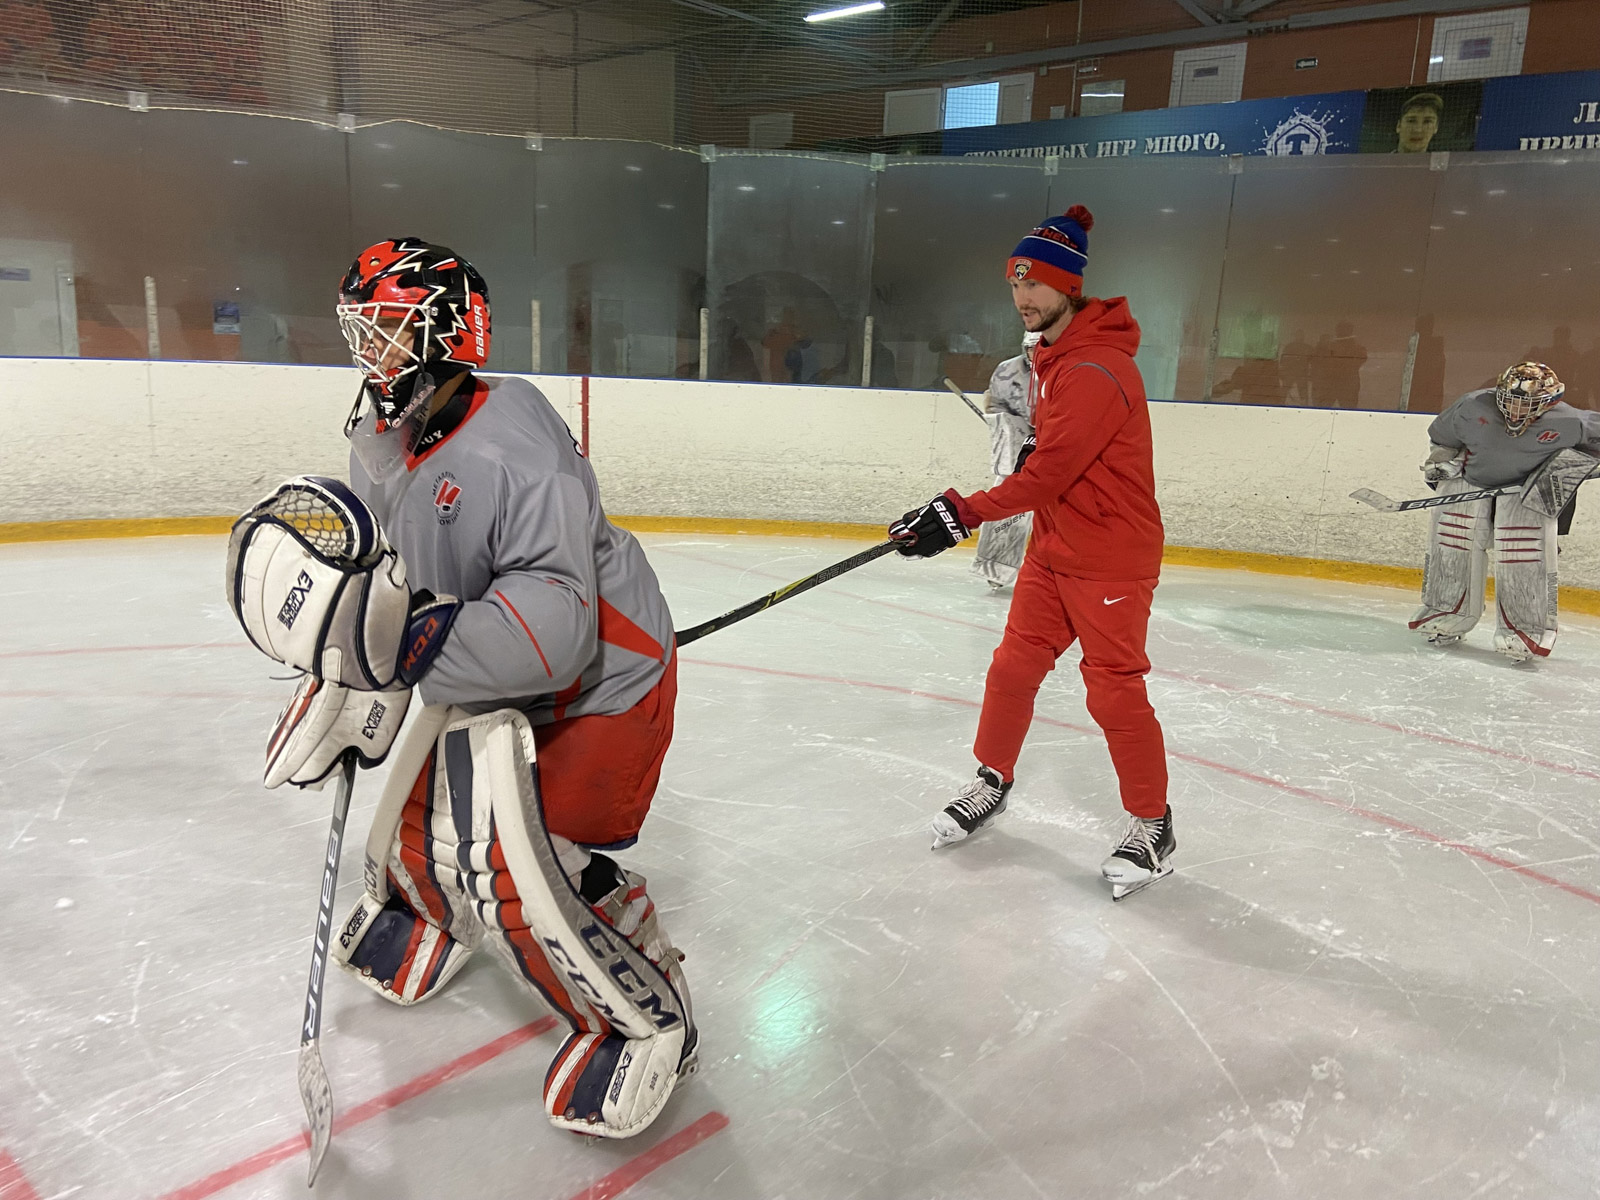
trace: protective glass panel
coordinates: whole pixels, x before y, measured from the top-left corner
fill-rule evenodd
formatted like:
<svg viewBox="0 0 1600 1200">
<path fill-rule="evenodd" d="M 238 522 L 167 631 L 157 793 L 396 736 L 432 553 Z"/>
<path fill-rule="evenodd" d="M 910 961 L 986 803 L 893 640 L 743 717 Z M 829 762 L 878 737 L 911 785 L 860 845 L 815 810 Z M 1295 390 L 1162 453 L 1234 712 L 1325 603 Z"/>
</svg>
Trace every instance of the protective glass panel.
<svg viewBox="0 0 1600 1200">
<path fill-rule="evenodd" d="M 1021 322 L 1012 306 L 1003 268 L 1013 247 L 1048 211 L 1049 182 L 1041 165 L 948 159 L 902 163 L 892 160 L 877 179 L 872 286 L 874 325 L 871 383 L 881 387 L 938 388 L 947 376 L 969 391 L 982 392 L 995 365 L 1020 352 Z"/>
<path fill-rule="evenodd" d="M 527 372 L 531 366 L 530 306 L 534 268 L 533 203 L 536 155 L 521 139 L 450 132 L 403 124 L 373 126 L 349 136 L 351 236 L 346 253 L 333 266 L 328 284 L 330 313 L 333 289 L 358 250 L 379 240 L 406 235 L 447 246 L 473 264 L 486 280 L 490 295 L 492 327 L 489 370 Z"/>
<path fill-rule="evenodd" d="M 345 160 L 346 136 L 325 126 L 214 113 L 154 112 L 141 115 L 143 185 L 134 201 L 143 214 L 145 270 L 154 279 L 161 324 L 161 358 L 335 364 L 349 361 L 333 312 L 338 281 L 349 259 Z"/>
<path fill-rule="evenodd" d="M 860 383 L 862 339 L 872 272 L 874 174 L 864 163 L 785 155 L 720 155 L 711 165 L 709 212 L 708 285 L 712 379 L 848 385 Z"/>
<path fill-rule="evenodd" d="M 1416 327 L 1420 338 L 1412 389 L 1412 410 L 1433 412 L 1469 390 L 1490 385 L 1504 368 L 1525 358 L 1548 363 L 1567 385 L 1566 401 L 1580 408 L 1600 409 L 1600 228 L 1585 218 L 1600 187 L 1600 163 L 1589 157 L 1525 154 L 1452 156 L 1447 170 L 1436 173 L 1438 192 L 1431 223 L 1426 276 Z"/>
<path fill-rule="evenodd" d="M 143 278 L 155 269 L 147 253 L 144 211 L 138 200 L 144 188 L 139 139 L 148 116 L 97 104 L 0 93 L 0 162 L 6 165 L 0 181 L 0 355 L 135 358 L 146 356 L 147 340 Z"/>
<path fill-rule="evenodd" d="M 572 374 L 666 378 L 699 376 L 699 310 L 704 302 L 707 167 L 697 154 L 644 144 L 546 139 L 538 160 L 536 291 L 542 321 L 541 369 Z"/>
<path fill-rule="evenodd" d="M 1369 156 L 1365 158 L 1292 160 L 1248 159 L 1236 182 L 1225 278 L 1218 315 L 1215 359 L 1201 392 L 1208 398 L 1238 403 L 1392 410 L 1404 408 L 1414 322 L 1436 175 L 1416 156 Z"/>
<path fill-rule="evenodd" d="M 1184 159 L 1161 162 L 1114 160 L 1063 161 L 1051 184 L 1048 212 L 1060 214 L 1074 204 L 1085 204 L 1097 220 L 1089 235 L 1089 261 L 1084 274 L 1084 294 L 1105 298 L 1126 296 L 1142 333 L 1137 359 L 1149 398 L 1195 400 L 1203 397 L 1204 365 L 1214 319 L 1223 259 L 1232 182 L 1223 159 Z"/>
</svg>

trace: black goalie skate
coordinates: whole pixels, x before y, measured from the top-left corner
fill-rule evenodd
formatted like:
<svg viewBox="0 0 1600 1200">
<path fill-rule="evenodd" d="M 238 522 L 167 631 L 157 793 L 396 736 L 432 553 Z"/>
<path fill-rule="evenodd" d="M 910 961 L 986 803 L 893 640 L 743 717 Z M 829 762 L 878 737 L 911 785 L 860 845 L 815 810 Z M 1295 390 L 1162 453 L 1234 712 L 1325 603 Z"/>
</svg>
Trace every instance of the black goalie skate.
<svg viewBox="0 0 1600 1200">
<path fill-rule="evenodd" d="M 1102 873 L 1113 888 L 1113 900 L 1120 900 L 1171 873 L 1170 857 L 1177 848 L 1170 805 L 1161 818 L 1150 819 L 1130 816 L 1128 825 L 1119 843 L 1102 865 Z"/>
<path fill-rule="evenodd" d="M 980 767 L 975 778 L 931 823 L 934 849 L 962 840 L 983 827 L 1005 810 L 1011 783 L 1001 781 L 998 773 L 987 767 Z"/>
</svg>

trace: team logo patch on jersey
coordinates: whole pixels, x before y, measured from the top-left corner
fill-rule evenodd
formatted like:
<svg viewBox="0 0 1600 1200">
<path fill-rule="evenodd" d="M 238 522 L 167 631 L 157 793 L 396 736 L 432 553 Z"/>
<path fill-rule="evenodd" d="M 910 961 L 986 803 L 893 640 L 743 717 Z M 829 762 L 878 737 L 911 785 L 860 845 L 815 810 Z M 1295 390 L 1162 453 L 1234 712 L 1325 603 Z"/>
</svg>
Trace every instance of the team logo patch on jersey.
<svg viewBox="0 0 1600 1200">
<path fill-rule="evenodd" d="M 452 525 L 459 513 L 462 490 L 448 470 L 437 476 L 434 482 L 435 492 L 433 502 L 441 525 Z"/>
<path fill-rule="evenodd" d="M 1537 441 L 1541 443 L 1547 443 L 1552 442 L 1558 439 L 1560 435 L 1558 431 L 1552 430 L 1548 430 L 1538 434 Z"/>
<path fill-rule="evenodd" d="M 1034 264 L 1030 259 L 1019 259 L 1014 263 L 1013 270 L 1015 278 L 1020 279 L 1026 278 Z"/>
</svg>

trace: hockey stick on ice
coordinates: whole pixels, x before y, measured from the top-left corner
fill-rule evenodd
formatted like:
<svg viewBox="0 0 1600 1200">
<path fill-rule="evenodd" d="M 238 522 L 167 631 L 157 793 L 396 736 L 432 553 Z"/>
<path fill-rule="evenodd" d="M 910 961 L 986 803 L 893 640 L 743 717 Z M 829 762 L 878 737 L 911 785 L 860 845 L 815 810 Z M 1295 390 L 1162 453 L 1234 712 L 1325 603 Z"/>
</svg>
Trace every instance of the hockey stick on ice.
<svg viewBox="0 0 1600 1200">
<path fill-rule="evenodd" d="M 332 817 L 322 879 L 312 961 L 307 988 L 297 1073 L 299 1088 L 311 1128 L 310 1162 L 307 1186 L 312 1186 L 331 1140 L 333 1111 L 332 1090 L 319 1050 L 323 990 L 332 933 L 333 906 L 344 832 L 357 764 L 356 752 L 353 748 L 344 754 L 336 783 Z"/>
<path fill-rule="evenodd" d="M 987 417 L 984 412 L 975 405 L 960 386 L 948 376 L 943 379 L 945 387 L 962 400 L 974 413 L 987 422 Z"/>
<path fill-rule="evenodd" d="M 675 632 L 676 644 L 681 647 L 751 616 L 841 575 L 894 550 L 898 544 L 892 540 L 874 546 L 851 557 L 831 565 L 818 572 L 787 585 L 718 617 L 686 630 Z"/>
</svg>

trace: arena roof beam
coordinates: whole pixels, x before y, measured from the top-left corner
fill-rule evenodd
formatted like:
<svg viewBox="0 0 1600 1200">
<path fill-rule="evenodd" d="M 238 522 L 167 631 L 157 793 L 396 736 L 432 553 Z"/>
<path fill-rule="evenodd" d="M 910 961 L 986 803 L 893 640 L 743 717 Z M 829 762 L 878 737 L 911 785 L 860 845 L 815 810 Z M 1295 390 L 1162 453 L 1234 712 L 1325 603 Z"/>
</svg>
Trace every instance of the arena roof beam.
<svg viewBox="0 0 1600 1200">
<path fill-rule="evenodd" d="M 948 0 L 945 5 L 916 38 L 903 56 L 906 61 L 914 61 L 936 33 L 946 22 L 960 4 L 961 0 Z"/>
<path fill-rule="evenodd" d="M 1218 24 L 1218 19 L 1202 7 L 1194 0 L 1174 0 L 1175 3 L 1204 26 L 1210 26 Z"/>
<path fill-rule="evenodd" d="M 1243 0 L 1232 8 L 1234 15 L 1241 18 L 1246 17 L 1279 1 L 1277 0 Z"/>
<path fill-rule="evenodd" d="M 1429 14 L 1465 12 L 1503 7 L 1505 0 L 1394 0 L 1378 3 L 1294 14 L 1287 17 L 1258 21 L 1220 22 L 1215 25 L 1177 31 L 1090 42 L 1013 54 L 902 68 L 850 80 L 850 90 L 989 75 L 1140 50 L 1179 47 L 1234 40 L 1253 34 L 1324 27 Z M 838 83 L 820 82 L 792 88 L 736 95 L 726 102 L 735 105 L 763 104 L 845 90 Z"/>
<path fill-rule="evenodd" d="M 759 26 L 785 37 L 806 42 L 835 54 L 881 65 L 888 65 L 890 61 L 877 54 L 813 31 L 806 27 L 794 28 L 791 24 L 775 22 L 765 17 L 708 0 L 669 0 L 676 6 Z"/>
</svg>

